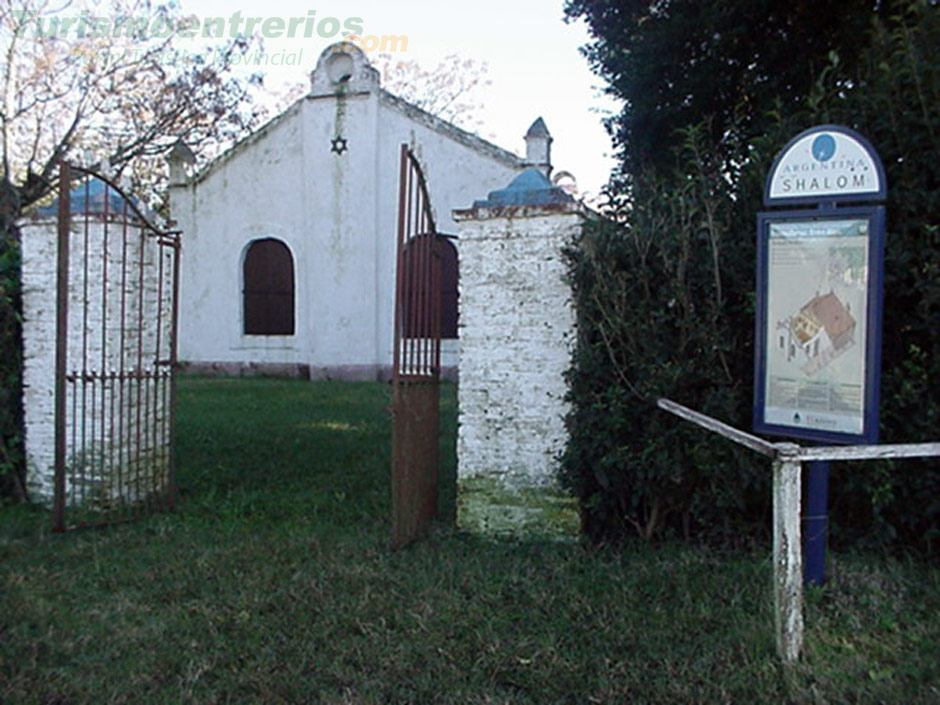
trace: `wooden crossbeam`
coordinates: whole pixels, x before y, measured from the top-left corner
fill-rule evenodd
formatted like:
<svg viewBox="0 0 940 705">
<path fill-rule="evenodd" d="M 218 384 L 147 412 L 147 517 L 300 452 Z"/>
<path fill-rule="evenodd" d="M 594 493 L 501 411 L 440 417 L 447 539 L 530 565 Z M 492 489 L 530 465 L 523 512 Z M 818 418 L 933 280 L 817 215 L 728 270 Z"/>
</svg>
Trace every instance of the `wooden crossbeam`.
<svg viewBox="0 0 940 705">
<path fill-rule="evenodd" d="M 802 569 L 800 514 L 801 494 L 801 462 L 822 460 L 831 461 L 926 457 L 940 456 L 940 443 L 897 444 L 819 447 L 804 447 L 788 442 L 772 443 L 670 400 L 662 398 L 656 402 L 660 408 L 730 440 L 771 458 L 773 463 L 773 548 L 775 636 L 778 654 L 784 663 L 791 664 L 798 660 L 803 645 Z"/>
</svg>

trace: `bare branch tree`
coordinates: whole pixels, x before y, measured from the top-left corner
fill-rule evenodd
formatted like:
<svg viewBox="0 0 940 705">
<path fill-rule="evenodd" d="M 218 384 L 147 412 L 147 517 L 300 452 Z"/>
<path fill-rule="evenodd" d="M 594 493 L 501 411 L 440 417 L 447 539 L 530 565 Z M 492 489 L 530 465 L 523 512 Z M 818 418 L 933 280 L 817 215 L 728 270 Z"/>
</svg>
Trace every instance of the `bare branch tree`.
<svg viewBox="0 0 940 705">
<path fill-rule="evenodd" d="M 0 0 L 0 402 L 0 493 L 22 497 L 22 415 L 20 388 L 22 358 L 18 220 L 29 207 L 52 195 L 59 162 L 65 158 L 89 167 L 102 162 L 113 166 L 112 176 L 130 176 L 140 192 L 152 193 L 165 179 L 162 154 L 180 137 L 207 160 L 253 129 L 259 115 L 250 98 L 260 79 L 234 77 L 230 69 L 253 42 L 237 38 L 193 51 L 178 50 L 183 19 L 176 4 L 153 4 L 147 0 L 113 0 L 109 3 L 80 0 Z"/>
<path fill-rule="evenodd" d="M 369 57 L 370 64 L 380 72 L 382 88 L 442 119 L 470 131 L 477 131 L 484 125 L 480 115 L 484 107 L 478 90 L 492 84 L 487 77 L 488 68 L 487 63 L 454 55 L 447 56 L 433 68 L 427 69 L 415 60 L 401 60 L 388 53 L 381 53 Z M 285 110 L 304 95 L 310 86 L 305 82 L 297 82 L 282 90 L 271 94 L 276 100 L 271 112 L 277 114 Z"/>
<path fill-rule="evenodd" d="M 132 162 L 136 178 L 154 182 L 152 157 L 162 153 L 180 137 L 208 157 L 250 130 L 258 118 L 250 101 L 251 81 L 234 78 L 229 73 L 233 58 L 248 49 L 249 40 L 239 38 L 201 53 L 181 53 L 175 46 L 179 38 L 173 31 L 149 32 L 148 27 L 176 28 L 183 19 L 174 5 L 152 5 L 145 0 L 116 0 L 107 9 L 109 16 L 102 16 L 101 5 L 90 7 L 66 1 L 54 4 L 49 0 L 7 0 L 0 12 L 0 54 L 6 59 L 0 69 L 0 150 L 3 190 L 0 200 L 4 213 L 17 217 L 22 210 L 49 194 L 58 162 L 66 156 L 85 163 L 90 158 L 111 164 L 118 174 Z"/>
<path fill-rule="evenodd" d="M 487 77 L 488 67 L 486 63 L 454 54 L 447 56 L 434 67 L 427 70 L 414 60 L 401 60 L 390 54 L 384 53 L 371 58 L 371 64 L 381 72 L 383 87 L 390 92 L 439 117 L 463 128 L 473 130 L 478 129 L 483 125 L 480 115 L 483 105 L 479 98 L 479 90 L 491 84 Z"/>
</svg>

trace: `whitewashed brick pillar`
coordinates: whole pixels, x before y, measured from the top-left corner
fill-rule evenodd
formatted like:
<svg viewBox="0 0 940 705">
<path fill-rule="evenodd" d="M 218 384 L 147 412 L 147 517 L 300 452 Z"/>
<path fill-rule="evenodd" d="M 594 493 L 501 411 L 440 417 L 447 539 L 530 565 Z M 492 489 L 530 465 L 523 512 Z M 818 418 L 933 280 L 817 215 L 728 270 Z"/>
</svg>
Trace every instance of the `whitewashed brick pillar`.
<svg viewBox="0 0 940 705">
<path fill-rule="evenodd" d="M 454 217 L 460 224 L 460 310 L 458 416 L 458 525 L 467 531 L 488 534 L 575 536 L 580 528 L 575 500 L 561 491 L 557 478 L 558 456 L 568 442 L 564 419 L 567 412 L 565 373 L 570 366 L 575 337 L 575 313 L 562 250 L 582 228 L 584 209 L 560 188 L 554 187 L 537 167 L 522 172 L 506 189 L 491 192 L 487 200 L 476 202 L 471 209 L 454 211 Z"/>
</svg>

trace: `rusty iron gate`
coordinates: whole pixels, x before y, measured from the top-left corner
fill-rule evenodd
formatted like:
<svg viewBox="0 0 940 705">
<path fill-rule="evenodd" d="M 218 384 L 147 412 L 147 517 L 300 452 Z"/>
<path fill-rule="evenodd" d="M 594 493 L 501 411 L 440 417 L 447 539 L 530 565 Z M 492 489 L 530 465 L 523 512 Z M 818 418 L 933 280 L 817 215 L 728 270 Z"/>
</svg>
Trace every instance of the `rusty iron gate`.
<svg viewBox="0 0 940 705">
<path fill-rule="evenodd" d="M 157 228 L 128 195 L 101 174 L 62 163 L 59 180 L 56 305 L 53 520 L 55 531 L 127 520 L 160 509 L 173 509 L 175 498 L 173 439 L 178 306 L 180 233 Z"/>
<path fill-rule="evenodd" d="M 399 548 L 423 536 L 437 513 L 438 501 L 440 356 L 441 352 L 441 262 L 440 245 L 430 206 L 425 179 L 416 158 L 406 145 L 402 145 L 400 159 L 400 191 L 398 221 L 393 374 L 392 547 Z"/>
</svg>

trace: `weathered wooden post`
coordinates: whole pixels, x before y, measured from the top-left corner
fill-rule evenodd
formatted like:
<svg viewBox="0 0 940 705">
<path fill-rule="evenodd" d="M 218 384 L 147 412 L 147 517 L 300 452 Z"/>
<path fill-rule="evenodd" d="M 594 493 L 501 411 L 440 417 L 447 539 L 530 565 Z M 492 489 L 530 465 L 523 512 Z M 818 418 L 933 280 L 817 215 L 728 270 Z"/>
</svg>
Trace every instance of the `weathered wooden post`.
<svg viewBox="0 0 940 705">
<path fill-rule="evenodd" d="M 802 590 L 802 563 L 800 531 L 801 477 L 800 447 L 794 444 L 780 444 L 778 454 L 773 463 L 773 586 L 776 644 L 778 653 L 785 662 L 790 663 L 799 657 L 803 641 Z"/>
<path fill-rule="evenodd" d="M 802 609 L 803 579 L 800 514 L 801 502 L 801 466 L 803 462 L 859 460 L 886 458 L 940 457 L 940 443 L 853 446 L 849 447 L 805 448 L 792 443 L 772 443 L 667 399 L 659 399 L 657 404 L 660 408 L 725 438 L 771 458 L 773 462 L 773 586 L 776 646 L 778 654 L 785 664 L 793 664 L 800 656 L 803 640 L 803 613 Z"/>
</svg>

